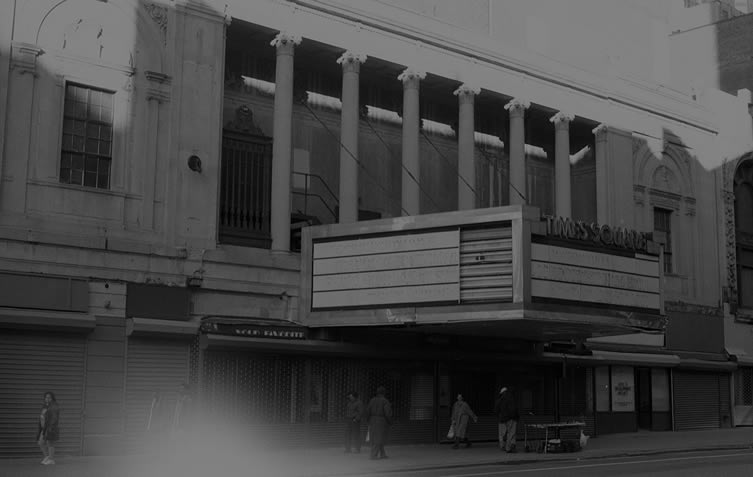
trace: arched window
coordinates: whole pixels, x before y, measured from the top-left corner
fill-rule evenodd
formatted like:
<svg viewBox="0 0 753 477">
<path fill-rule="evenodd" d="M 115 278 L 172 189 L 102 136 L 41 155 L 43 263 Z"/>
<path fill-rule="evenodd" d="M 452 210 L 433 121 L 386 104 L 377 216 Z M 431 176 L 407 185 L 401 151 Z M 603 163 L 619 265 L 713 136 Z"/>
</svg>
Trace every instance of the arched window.
<svg viewBox="0 0 753 477">
<path fill-rule="evenodd" d="M 741 307 L 753 308 L 753 160 L 744 161 L 738 168 L 734 180 L 736 241 L 737 247 L 738 285 L 738 302 Z"/>
</svg>

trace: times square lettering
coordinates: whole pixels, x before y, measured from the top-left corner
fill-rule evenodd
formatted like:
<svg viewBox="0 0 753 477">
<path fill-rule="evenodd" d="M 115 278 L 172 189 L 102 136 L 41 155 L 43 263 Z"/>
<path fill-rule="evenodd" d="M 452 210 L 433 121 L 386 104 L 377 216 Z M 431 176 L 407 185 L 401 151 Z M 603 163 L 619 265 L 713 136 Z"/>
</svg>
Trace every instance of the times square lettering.
<svg viewBox="0 0 753 477">
<path fill-rule="evenodd" d="M 546 233 L 551 236 L 575 240 L 588 241 L 597 244 L 612 246 L 639 251 L 647 251 L 647 237 L 645 233 L 620 227 L 611 227 L 607 225 L 599 225 L 569 218 L 548 216 L 543 216 L 546 222 Z"/>
</svg>

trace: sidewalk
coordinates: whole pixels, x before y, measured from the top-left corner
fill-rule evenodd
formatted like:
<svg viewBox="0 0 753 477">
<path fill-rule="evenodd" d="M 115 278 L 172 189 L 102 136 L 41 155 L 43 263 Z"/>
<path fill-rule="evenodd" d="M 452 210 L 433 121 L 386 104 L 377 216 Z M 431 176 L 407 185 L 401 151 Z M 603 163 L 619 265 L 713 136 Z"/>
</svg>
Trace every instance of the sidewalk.
<svg viewBox="0 0 753 477">
<path fill-rule="evenodd" d="M 586 448 L 579 452 L 545 454 L 520 452 L 515 454 L 501 453 L 493 442 L 478 443 L 467 449 L 454 450 L 448 445 L 387 446 L 389 459 L 373 461 L 368 459 L 368 449 L 364 448 L 360 454 L 344 454 L 341 449 L 315 449 L 291 451 L 261 452 L 256 455 L 224 448 L 218 451 L 209 451 L 207 443 L 203 443 L 197 448 L 176 452 L 167 457 L 61 457 L 55 466 L 41 466 L 38 459 L 0 460 L 0 477 L 37 477 L 46 476 L 67 477 L 242 477 L 301 477 L 354 476 L 411 470 L 487 464 L 516 464 L 528 462 L 582 460 L 624 456 L 654 455 L 666 452 L 748 449 L 753 448 L 753 428 L 738 428 L 695 431 L 667 432 L 643 432 L 602 436 L 590 439 Z"/>
</svg>

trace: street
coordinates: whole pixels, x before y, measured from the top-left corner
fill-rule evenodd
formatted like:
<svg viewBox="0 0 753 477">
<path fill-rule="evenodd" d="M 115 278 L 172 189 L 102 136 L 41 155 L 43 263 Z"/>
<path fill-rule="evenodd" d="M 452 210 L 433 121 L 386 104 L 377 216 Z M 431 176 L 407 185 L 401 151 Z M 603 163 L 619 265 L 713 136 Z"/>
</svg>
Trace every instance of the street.
<svg viewBox="0 0 753 477">
<path fill-rule="evenodd" d="M 512 477 L 520 476 L 533 477 L 537 476 L 548 477 L 576 477 L 627 476 L 660 477 L 680 476 L 687 477 L 750 477 L 753 466 L 753 451 L 724 451 L 709 453 L 680 453 L 655 456 L 626 457 L 588 460 L 577 462 L 543 462 L 528 464 L 518 464 L 510 465 L 500 464 L 477 466 L 459 466 L 444 470 L 432 469 L 418 471 L 378 474 L 363 474 L 372 477 L 388 476 L 398 477 L 495 477 L 499 476 Z"/>
</svg>

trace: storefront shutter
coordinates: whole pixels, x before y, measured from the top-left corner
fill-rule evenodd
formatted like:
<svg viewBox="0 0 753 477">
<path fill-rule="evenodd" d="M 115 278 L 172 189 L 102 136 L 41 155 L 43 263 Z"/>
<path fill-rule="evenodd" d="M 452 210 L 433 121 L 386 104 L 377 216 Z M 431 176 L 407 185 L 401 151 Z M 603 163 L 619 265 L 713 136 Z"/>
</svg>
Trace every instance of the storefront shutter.
<svg viewBox="0 0 753 477">
<path fill-rule="evenodd" d="M 185 340 L 178 340 L 147 338 L 131 338 L 128 343 L 127 354 L 126 389 L 126 424 L 125 429 L 129 452 L 144 452 L 144 447 L 162 439 L 169 433 L 176 401 L 182 384 L 188 382 L 189 368 L 189 342 Z M 159 405 L 151 407 L 155 393 L 160 393 Z"/>
<path fill-rule="evenodd" d="M 673 370 L 673 394 L 675 430 L 705 429 L 720 428 L 720 376 L 713 373 L 691 372 Z"/>
<path fill-rule="evenodd" d="M 85 360 L 85 335 L 28 333 L 3 330 L 0 334 L 0 457 L 36 457 L 41 455 L 36 442 L 36 434 L 44 392 L 50 391 L 55 394 L 60 408 L 60 439 L 56 448 L 56 455 L 80 455 L 81 449 L 82 419 Z"/>
<path fill-rule="evenodd" d="M 461 234 L 460 255 L 460 286 L 461 302 L 466 303 L 492 301 L 503 301 L 512 299 L 512 243 L 511 226 L 474 230 L 463 230 Z"/>
</svg>

